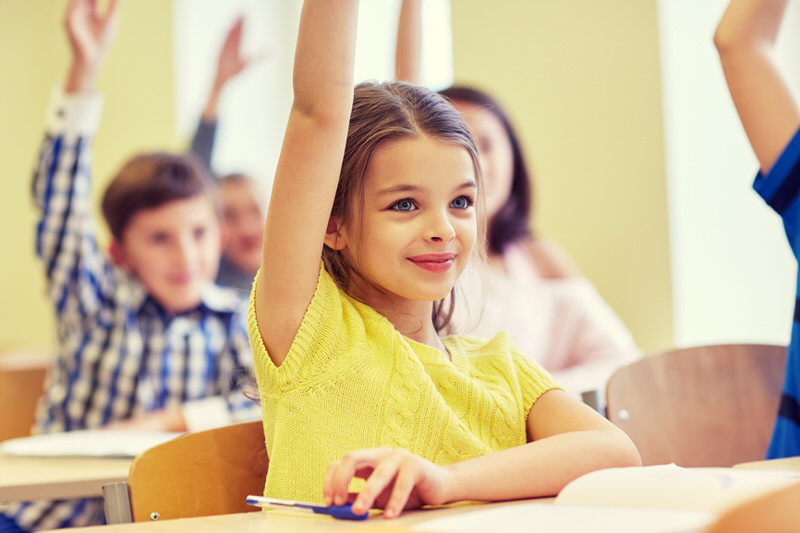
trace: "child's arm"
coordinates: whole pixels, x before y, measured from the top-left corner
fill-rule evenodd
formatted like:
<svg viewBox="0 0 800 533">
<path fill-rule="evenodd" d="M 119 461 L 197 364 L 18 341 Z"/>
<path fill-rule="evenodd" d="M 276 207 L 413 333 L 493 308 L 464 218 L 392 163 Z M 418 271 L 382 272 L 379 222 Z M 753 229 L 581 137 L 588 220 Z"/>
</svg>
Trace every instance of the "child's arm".
<svg viewBox="0 0 800 533">
<path fill-rule="evenodd" d="M 96 78 L 116 32 L 119 9 L 117 2 L 111 1 L 104 16 L 98 15 L 93 2 L 86 0 L 72 0 L 67 7 L 64 23 L 70 45 L 71 59 L 66 81 L 47 118 L 46 129 L 33 177 L 34 201 L 41 213 L 36 232 L 36 250 L 42 261 L 47 280 L 47 292 L 56 310 L 60 343 L 64 349 L 49 373 L 44 399 L 37 414 L 37 427 L 43 431 L 62 431 L 70 428 L 87 427 L 85 401 L 72 390 L 86 385 L 85 367 L 72 350 L 75 338 L 97 327 L 98 319 L 116 288 L 115 271 L 97 246 L 91 201 L 91 166 L 93 138 L 99 121 L 102 98 L 94 92 Z"/>
<path fill-rule="evenodd" d="M 340 505 L 347 501 L 349 481 L 354 477 L 367 478 L 366 483 L 353 504 L 353 511 L 360 514 L 372 507 L 384 507 L 386 517 L 396 517 L 404 508 L 468 500 L 495 501 L 556 495 L 568 482 L 588 472 L 604 468 L 641 465 L 641 460 L 637 450 L 625 433 L 590 408 L 559 390 L 551 390 L 542 395 L 534 404 L 527 418 L 528 444 L 442 467 L 402 449 L 379 448 L 359 450 L 346 454 L 341 461 L 331 464 L 326 472 L 323 489 L 326 502 Z"/>
<path fill-rule="evenodd" d="M 65 20 L 72 56 L 63 95 L 55 104 L 48 117 L 45 135 L 34 174 L 33 190 L 35 203 L 41 211 L 41 219 L 37 228 L 37 252 L 44 263 L 49 283 L 48 291 L 61 316 L 64 309 L 71 306 L 85 315 L 95 312 L 104 296 L 110 290 L 109 268 L 102 253 L 97 249 L 91 203 L 91 153 L 93 137 L 99 121 L 102 99 L 95 92 L 95 81 L 116 32 L 119 11 L 116 1 L 111 1 L 104 17 L 95 12 L 94 3 L 87 0 L 73 0 L 68 7 Z M 93 290 L 80 290 L 77 284 L 86 284 Z"/>
<path fill-rule="evenodd" d="M 294 98 L 276 173 L 265 226 L 262 264 L 256 288 L 255 305 L 259 329 L 269 354 L 275 364 L 280 365 L 285 358 L 315 290 L 319 274 L 322 248 L 340 172 L 353 96 L 353 64 L 358 0 L 335 1 L 307 0 L 303 3 L 294 67 Z"/>
<path fill-rule="evenodd" d="M 228 32 L 218 57 L 216 73 L 207 101 L 202 113 L 201 118 L 191 144 L 191 151 L 199 156 L 206 166 L 210 170 L 217 123 L 219 96 L 229 81 L 241 72 L 250 64 L 251 60 L 242 55 L 240 45 L 244 18 L 239 17 L 231 27 Z"/>
<path fill-rule="evenodd" d="M 800 125 L 800 111 L 773 58 L 774 44 L 788 0 L 732 0 L 719 23 L 714 38 L 728 86 L 743 126 L 764 173 L 769 171 Z"/>
<path fill-rule="evenodd" d="M 421 84 L 421 71 L 422 39 L 421 31 L 422 21 L 421 5 L 423 0 L 402 0 L 399 17 L 395 61 L 395 79 L 415 84 Z"/>
</svg>

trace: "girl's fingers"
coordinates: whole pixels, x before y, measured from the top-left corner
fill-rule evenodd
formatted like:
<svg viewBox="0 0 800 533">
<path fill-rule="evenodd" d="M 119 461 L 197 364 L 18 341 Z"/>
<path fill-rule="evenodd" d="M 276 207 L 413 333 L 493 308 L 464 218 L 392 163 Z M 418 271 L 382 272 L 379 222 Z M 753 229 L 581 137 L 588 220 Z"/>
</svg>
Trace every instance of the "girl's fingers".
<svg viewBox="0 0 800 533">
<path fill-rule="evenodd" d="M 401 466 L 409 454 L 403 450 L 391 450 L 384 453 L 377 464 L 375 464 L 372 474 L 368 477 L 364 486 L 360 492 L 358 497 L 353 504 L 353 512 L 359 514 L 365 512 L 371 508 L 379 496 L 389 487 L 393 484 Z"/>
<path fill-rule="evenodd" d="M 420 474 L 420 467 L 413 461 L 413 457 L 408 457 L 399 466 L 391 496 L 385 506 L 384 515 L 387 519 L 396 517 L 405 509 L 410 495 L 419 480 Z"/>
<path fill-rule="evenodd" d="M 331 491 L 332 503 L 336 505 L 342 505 L 347 503 L 349 483 L 356 475 L 360 470 L 371 467 L 377 464 L 386 452 L 385 448 L 374 448 L 370 449 L 359 450 L 347 453 L 342 458 L 331 471 Z"/>
<path fill-rule="evenodd" d="M 340 464 L 338 461 L 328 465 L 325 474 L 323 484 L 323 495 L 326 507 L 333 504 L 333 481 L 335 474 L 336 470 Z"/>
</svg>

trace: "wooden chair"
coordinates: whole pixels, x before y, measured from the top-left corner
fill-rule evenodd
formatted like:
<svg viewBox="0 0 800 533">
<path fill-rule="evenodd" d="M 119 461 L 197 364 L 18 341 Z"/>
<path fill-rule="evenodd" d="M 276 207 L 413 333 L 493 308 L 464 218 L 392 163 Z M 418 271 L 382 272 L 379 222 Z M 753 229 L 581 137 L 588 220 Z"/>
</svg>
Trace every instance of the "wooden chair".
<svg viewBox="0 0 800 533">
<path fill-rule="evenodd" d="M 738 463 L 764 459 L 778 410 L 786 364 L 786 346 L 733 344 L 703 346 L 672 350 L 647 357 L 617 370 L 610 378 L 606 388 L 607 417 L 627 433 L 638 447 L 645 465 L 661 464 L 673 462 L 684 467 L 711 466 L 729 467 Z"/>
<path fill-rule="evenodd" d="M 184 435 L 145 451 L 134 459 L 129 473 L 128 486 L 133 522 L 226 514 L 259 510 L 245 503 L 246 495 L 263 493 L 268 465 L 262 422 L 255 421 Z"/>
<path fill-rule="evenodd" d="M 34 422 L 36 406 L 42 394 L 46 374 L 53 358 L 52 350 L 36 348 L 21 348 L 9 349 L 0 349 L 0 441 L 13 438 L 29 436 Z"/>
</svg>

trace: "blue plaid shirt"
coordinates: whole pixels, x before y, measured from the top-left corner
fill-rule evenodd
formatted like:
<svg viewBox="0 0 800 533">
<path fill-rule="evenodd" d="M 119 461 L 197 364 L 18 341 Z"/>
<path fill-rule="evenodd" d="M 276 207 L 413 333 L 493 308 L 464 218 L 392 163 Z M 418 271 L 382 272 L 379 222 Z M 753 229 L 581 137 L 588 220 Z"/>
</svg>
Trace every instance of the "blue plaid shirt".
<svg viewBox="0 0 800 533">
<path fill-rule="evenodd" d="M 135 279 L 113 265 L 98 248 L 91 205 L 91 146 L 102 102 L 98 95 L 60 97 L 51 114 L 34 176 L 33 190 L 36 204 L 41 210 L 36 246 L 43 263 L 48 283 L 47 292 L 56 310 L 59 345 L 58 355 L 49 373 L 43 397 L 38 407 L 35 432 L 51 432 L 95 428 L 130 417 L 138 412 L 148 412 L 172 406 L 183 406 L 189 427 L 207 412 L 216 419 L 211 424 L 260 419 L 260 407 L 242 392 L 258 393 L 252 374 L 253 361 L 246 329 L 246 300 L 233 291 L 209 284 L 200 304 L 192 310 L 176 315 L 167 312 Z M 27 530 L 104 523 L 101 500 L 74 500 L 63 502 L 31 502 L 7 511 Z"/>
</svg>

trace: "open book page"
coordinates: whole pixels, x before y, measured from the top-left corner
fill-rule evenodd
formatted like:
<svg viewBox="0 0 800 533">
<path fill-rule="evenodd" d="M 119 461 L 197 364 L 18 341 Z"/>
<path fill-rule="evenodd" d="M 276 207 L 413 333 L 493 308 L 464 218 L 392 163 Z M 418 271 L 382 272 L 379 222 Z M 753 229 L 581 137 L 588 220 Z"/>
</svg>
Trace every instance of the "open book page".
<svg viewBox="0 0 800 533">
<path fill-rule="evenodd" d="M 556 504 L 633 507 L 653 509 L 668 509 L 691 510 L 720 513 L 742 502 L 796 483 L 800 483 L 800 472 L 772 470 L 755 470 L 720 468 L 685 468 L 671 464 L 642 467 L 616 468 L 595 471 L 580 477 L 566 486 L 556 498 Z"/>
<path fill-rule="evenodd" d="M 553 505 L 534 501 L 499 507 L 487 506 L 483 509 L 430 520 L 416 524 L 412 529 L 416 531 L 434 533 L 596 533 L 700 533 L 717 518 L 714 514 L 695 511 L 677 511 L 607 507 Z"/>
<path fill-rule="evenodd" d="M 37 456 L 74 456 L 97 457 L 134 457 L 145 450 L 181 435 L 181 433 L 104 430 L 78 430 L 68 432 L 44 434 L 35 436 L 12 439 L 0 443 L 0 452 L 12 455 Z"/>
<path fill-rule="evenodd" d="M 800 483 L 800 472 L 750 470 L 722 468 L 682 468 L 675 465 L 606 469 L 584 475 L 567 485 L 556 498 L 552 505 L 531 500 L 513 504 L 493 505 L 416 524 L 413 530 L 440 533 L 520 533 L 534 531 L 538 533 L 562 532 L 593 533 L 676 533 L 701 532 L 715 520 L 721 512 L 742 502 L 795 483 Z"/>
</svg>

